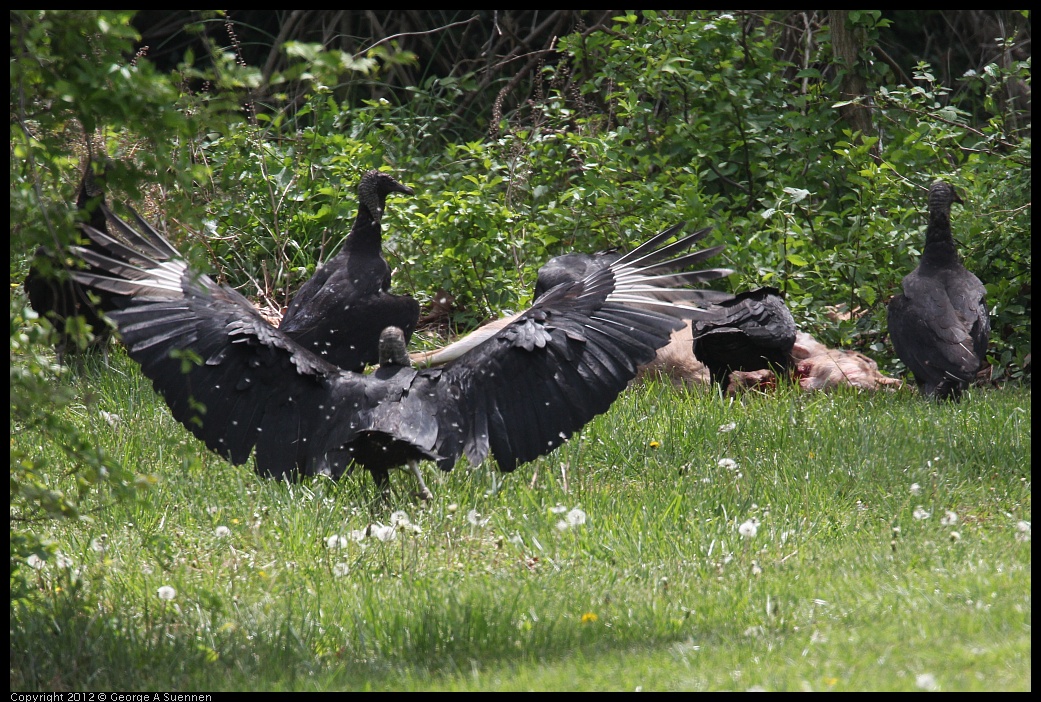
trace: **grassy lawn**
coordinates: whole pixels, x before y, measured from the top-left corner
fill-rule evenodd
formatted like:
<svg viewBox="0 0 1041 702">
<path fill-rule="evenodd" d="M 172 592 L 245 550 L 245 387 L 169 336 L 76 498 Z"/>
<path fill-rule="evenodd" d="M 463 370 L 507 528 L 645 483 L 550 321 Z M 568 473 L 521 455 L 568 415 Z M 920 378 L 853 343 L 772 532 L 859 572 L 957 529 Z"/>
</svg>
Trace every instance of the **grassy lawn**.
<svg viewBox="0 0 1041 702">
<path fill-rule="evenodd" d="M 462 467 L 440 478 L 424 466 L 435 501 L 417 504 L 410 475 L 393 474 L 396 496 L 383 504 L 367 474 L 293 484 L 266 481 L 216 458 L 176 423 L 133 363 L 117 352 L 109 369 L 96 364 L 71 380 L 89 400 L 71 413 L 106 449 L 159 482 L 135 504 L 109 504 L 101 494 L 89 522 L 43 526 L 62 555 L 23 567 L 34 588 L 11 604 L 11 687 L 15 690 L 523 690 L 1027 690 L 1031 688 L 1030 389 L 975 390 L 959 405 L 936 406 L 910 393 L 748 394 L 735 400 L 653 381 L 635 387 L 561 449 L 507 475 Z M 46 446 L 40 437 L 12 426 L 12 447 Z M 56 476 L 65 458 L 53 452 Z M 120 417 L 111 427 L 101 411 Z"/>
</svg>

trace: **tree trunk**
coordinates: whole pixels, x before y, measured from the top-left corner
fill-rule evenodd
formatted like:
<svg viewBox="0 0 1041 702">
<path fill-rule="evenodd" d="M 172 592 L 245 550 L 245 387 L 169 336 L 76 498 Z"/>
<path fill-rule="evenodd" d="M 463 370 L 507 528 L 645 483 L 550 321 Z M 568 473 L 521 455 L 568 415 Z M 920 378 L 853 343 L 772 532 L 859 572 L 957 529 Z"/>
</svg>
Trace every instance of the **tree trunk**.
<svg viewBox="0 0 1041 702">
<path fill-rule="evenodd" d="M 871 96 L 860 68 L 859 53 L 862 47 L 856 34 L 848 24 L 848 10 L 828 10 L 833 57 L 841 64 L 843 70 L 840 87 L 840 95 L 842 99 L 856 101 L 838 108 L 842 117 L 854 131 L 866 136 L 876 136 L 870 113 Z M 872 147 L 872 154 L 878 159 L 877 144 Z"/>
</svg>

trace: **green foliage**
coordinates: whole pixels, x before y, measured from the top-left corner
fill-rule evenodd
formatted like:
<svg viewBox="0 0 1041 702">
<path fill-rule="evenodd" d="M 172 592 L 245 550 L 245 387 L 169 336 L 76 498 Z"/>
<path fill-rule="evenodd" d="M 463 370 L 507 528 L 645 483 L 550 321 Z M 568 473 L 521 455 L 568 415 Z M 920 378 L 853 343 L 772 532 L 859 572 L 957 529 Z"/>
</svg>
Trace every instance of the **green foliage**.
<svg viewBox="0 0 1041 702">
<path fill-rule="evenodd" d="M 135 206 L 146 208 L 139 184 L 148 172 L 148 195 L 171 182 L 191 182 L 190 148 L 201 122 L 214 129 L 225 122 L 227 102 L 216 101 L 205 110 L 188 110 L 177 82 L 132 54 L 137 34 L 129 25 L 132 13 L 124 11 L 19 11 L 11 13 L 11 131 L 10 135 L 11 281 L 24 280 L 31 254 L 43 243 L 52 251 L 64 249 L 77 235 L 75 211 L 70 205 L 88 153 L 100 160 L 113 156 L 105 181 L 116 192 L 135 192 Z M 96 448 L 85 437 L 82 429 L 60 413 L 71 405 L 91 414 L 93 401 L 60 381 L 69 371 L 49 360 L 50 324 L 28 309 L 22 291 L 11 285 L 11 411 L 13 431 L 30 431 L 42 437 L 40 444 L 11 451 L 11 558 L 13 591 L 21 593 L 27 584 L 23 567 L 27 554 L 46 557 L 50 552 L 45 532 L 49 519 L 80 521 L 113 502 L 135 499 L 150 483 L 148 475 Z M 74 343 L 86 348 L 91 332 L 80 320 L 69 320 L 66 331 L 78 331 Z M 61 446 L 63 461 L 45 457 L 47 443 Z M 99 359 L 85 359 L 87 366 Z"/>
<path fill-rule="evenodd" d="M 30 588 L 26 564 L 30 555 L 41 564 L 57 556 L 57 545 L 40 530 L 51 519 L 92 522 L 91 513 L 114 501 L 133 499 L 151 484 L 153 478 L 130 471 L 91 440 L 90 434 L 73 417 L 96 411 L 94 407 L 82 405 L 75 387 L 68 384 L 69 369 L 57 366 L 44 354 L 49 326 L 25 323 L 36 314 L 29 308 L 12 308 L 10 399 L 12 435 L 27 434 L 37 438 L 39 444 L 11 441 L 10 462 L 11 539 L 10 543 L 11 587 L 13 599 L 25 596 Z"/>
<path fill-rule="evenodd" d="M 292 80 L 312 85 L 303 103 L 281 105 L 275 92 L 246 119 L 232 107 L 258 87 L 251 68 L 230 59 L 217 64 L 213 93 L 182 92 L 172 104 L 207 126 L 166 156 L 185 164 L 180 181 L 190 192 L 166 194 L 160 209 L 186 223 L 207 254 L 197 262 L 275 311 L 284 306 L 300 283 L 337 250 L 354 217 L 357 178 L 365 168 L 385 167 L 419 191 L 415 198 L 392 198 L 385 227 L 387 256 L 396 269 L 395 285 L 426 303 L 442 288 L 455 297 L 459 330 L 527 303 L 536 270 L 549 256 L 568 251 L 630 246 L 678 220 L 716 227 L 713 243 L 728 242 L 727 263 L 738 272 L 722 284 L 734 290 L 768 284 L 784 290 L 800 324 L 827 342 L 869 351 L 890 371 L 899 369 L 885 341 L 885 305 L 920 252 L 925 189 L 934 177 L 949 177 L 962 191 L 972 213 L 954 211 L 967 265 L 989 283 L 996 320 L 992 359 L 998 377 L 1020 373 L 1029 345 L 1029 208 L 1029 137 L 1015 103 L 1000 98 L 1013 81 L 1029 81 L 1029 61 L 967 75 L 959 89 L 937 84 L 926 65 L 919 65 L 913 86 L 885 84 L 891 74 L 871 53 L 888 24 L 875 10 L 847 14 L 863 48 L 861 71 L 874 93 L 863 97 L 880 135 L 852 133 L 839 117 L 838 78 L 851 67 L 834 65 L 826 31 L 805 38 L 812 52 L 801 68 L 778 60 L 783 36 L 774 17 L 696 12 L 673 14 L 649 11 L 617 17 L 612 31 L 562 37 L 562 60 L 536 74 L 535 100 L 499 119 L 489 138 L 455 141 L 445 113 L 476 84 L 463 78 L 430 78 L 407 105 L 378 100 L 347 107 L 351 81 L 377 82 L 382 69 L 415 59 L 389 44 L 365 58 L 296 43 L 285 46 L 291 68 L 270 78 L 272 86 Z M 179 71 L 182 86 L 203 76 L 187 62 Z M 836 306 L 858 313 L 844 320 L 829 311 Z"/>
</svg>

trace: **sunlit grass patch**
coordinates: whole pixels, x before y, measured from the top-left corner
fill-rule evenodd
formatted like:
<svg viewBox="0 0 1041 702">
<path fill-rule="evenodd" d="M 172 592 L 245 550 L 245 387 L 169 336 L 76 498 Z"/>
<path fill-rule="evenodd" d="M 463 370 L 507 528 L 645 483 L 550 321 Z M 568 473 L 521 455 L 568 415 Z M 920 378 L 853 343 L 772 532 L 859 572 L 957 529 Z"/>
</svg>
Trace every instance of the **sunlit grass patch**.
<svg viewBox="0 0 1041 702">
<path fill-rule="evenodd" d="M 101 506 L 86 523 L 49 525 L 56 556 L 27 565 L 31 595 L 12 604 L 12 688 L 69 687 L 213 689 L 654 689 L 975 690 L 1030 687 L 1030 391 L 978 392 L 957 407 L 922 402 L 912 395 L 750 395 L 735 399 L 654 383 L 635 387 L 559 450 L 504 476 L 488 464 L 439 476 L 425 465 L 436 500 L 417 503 L 401 488 L 387 505 L 365 473 L 293 483 L 260 479 L 247 466 L 231 467 L 188 436 L 130 364 L 116 356 L 113 368 L 83 379 L 94 395 L 74 413 L 99 444 L 157 475 L 157 484 L 139 502 Z M 15 432 L 11 441 L 31 445 L 35 437 Z M 114 429 L 99 411 L 122 418 Z"/>
</svg>

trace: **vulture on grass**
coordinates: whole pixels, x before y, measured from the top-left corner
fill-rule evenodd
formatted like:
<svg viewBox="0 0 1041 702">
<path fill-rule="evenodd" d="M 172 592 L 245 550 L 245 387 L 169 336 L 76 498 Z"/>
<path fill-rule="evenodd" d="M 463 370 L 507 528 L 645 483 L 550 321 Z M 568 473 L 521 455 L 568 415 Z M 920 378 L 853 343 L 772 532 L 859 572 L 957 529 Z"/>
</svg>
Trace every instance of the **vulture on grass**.
<svg viewBox="0 0 1041 702">
<path fill-rule="evenodd" d="M 693 322 L 692 335 L 693 339 L 692 350 L 695 357 L 707 366 L 714 381 L 726 392 L 731 372 L 773 369 L 778 372 L 786 372 L 791 364 L 790 354 L 796 338 L 796 325 L 778 290 L 770 287 L 763 287 L 755 290 L 743 292 L 730 299 L 710 306 L 703 317 Z"/>
<path fill-rule="evenodd" d="M 598 414 L 605 412 L 638 370 L 697 309 L 691 306 L 701 292 L 686 287 L 730 274 L 726 269 L 689 270 L 724 248 L 687 252 L 708 230 L 678 238 L 682 224 L 664 231 L 630 253 L 576 281 L 554 287 L 503 326 L 440 367 L 416 368 L 404 361 L 404 335 L 383 336 L 383 364 L 370 375 L 346 371 L 266 322 L 244 296 L 189 268 L 179 253 L 150 225 L 133 212 L 134 226 L 105 210 L 114 238 L 89 225 L 83 229 L 107 254 L 77 249 L 88 263 L 105 271 L 75 273 L 78 282 L 120 296 L 123 308 L 111 315 L 129 352 L 164 397 L 176 419 L 214 451 L 238 465 L 254 453 L 259 474 L 277 477 L 320 474 L 338 477 L 358 464 L 371 472 L 380 487 L 388 484 L 388 470 L 407 465 L 418 475 L 417 463 L 429 459 L 447 471 L 463 456 L 475 465 L 491 455 L 504 472 L 553 450 Z M 183 368 L 186 357 L 198 361 Z"/>
<path fill-rule="evenodd" d="M 359 207 L 355 221 L 339 252 L 320 267 L 295 295 L 278 327 L 295 341 L 335 365 L 347 370 L 360 371 L 378 361 L 379 335 L 385 327 L 395 326 L 403 330 L 407 343 L 418 323 L 419 303 L 410 296 L 390 294 L 391 269 L 382 254 L 381 220 L 385 209 L 387 196 L 392 193 L 414 194 L 413 190 L 399 183 L 387 174 L 371 169 L 363 175 L 358 185 Z"/>
<path fill-rule="evenodd" d="M 902 293 L 893 297 L 888 306 L 888 328 L 895 352 L 912 373 L 922 393 L 934 399 L 958 401 L 985 361 L 990 329 L 990 321 L 985 301 L 985 289 L 980 280 L 963 266 L 952 237 L 950 218 L 952 202 L 962 202 L 951 185 L 938 179 L 929 189 L 929 215 L 924 249 L 917 268 L 902 279 Z"/>
</svg>

